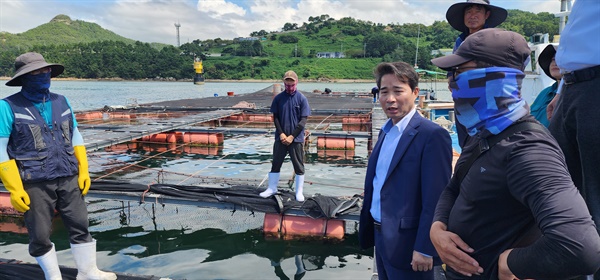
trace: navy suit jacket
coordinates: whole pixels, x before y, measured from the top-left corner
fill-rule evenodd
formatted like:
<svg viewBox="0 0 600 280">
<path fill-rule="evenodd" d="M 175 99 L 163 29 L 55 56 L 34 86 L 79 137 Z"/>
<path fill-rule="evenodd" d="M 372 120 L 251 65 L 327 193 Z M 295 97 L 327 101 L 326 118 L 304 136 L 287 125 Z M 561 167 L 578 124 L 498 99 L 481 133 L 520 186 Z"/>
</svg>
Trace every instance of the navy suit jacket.
<svg viewBox="0 0 600 280">
<path fill-rule="evenodd" d="M 385 247 L 376 249 L 381 256 L 389 261 L 397 268 L 406 270 L 411 269 L 412 254 L 414 250 L 434 257 L 434 265 L 441 263 L 430 239 L 429 234 L 436 205 L 441 193 L 451 178 L 452 147 L 450 135 L 445 129 L 415 113 L 402 134 L 394 153 L 387 176 L 381 191 L 381 230 Z M 361 247 L 366 249 L 374 246 L 374 220 L 370 212 L 373 193 L 373 182 L 378 158 L 385 135 L 381 130 L 378 140 L 369 159 L 364 188 L 364 201 L 360 216 L 359 233 L 359 240 Z"/>
</svg>

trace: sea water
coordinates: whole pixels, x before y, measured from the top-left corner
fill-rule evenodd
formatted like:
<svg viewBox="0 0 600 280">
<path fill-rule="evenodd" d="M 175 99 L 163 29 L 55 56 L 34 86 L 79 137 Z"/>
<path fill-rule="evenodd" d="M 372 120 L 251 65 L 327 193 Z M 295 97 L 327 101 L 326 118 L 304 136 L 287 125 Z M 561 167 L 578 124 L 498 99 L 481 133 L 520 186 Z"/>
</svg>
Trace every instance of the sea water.
<svg viewBox="0 0 600 280">
<path fill-rule="evenodd" d="M 264 236 L 261 231 L 263 214 L 244 211 L 232 211 L 200 208 L 193 206 L 166 204 L 151 200 L 141 205 L 137 202 L 91 198 L 87 198 L 91 234 L 98 240 L 98 263 L 101 268 L 124 273 L 162 276 L 177 279 L 289 279 L 303 277 L 307 279 L 370 279 L 373 264 L 372 250 L 359 250 L 355 222 L 348 222 L 346 226 L 348 235 L 341 241 L 271 239 Z M 171 151 L 164 145 L 145 146 L 124 150 L 102 150 L 89 153 L 91 179 L 108 179 L 147 184 L 159 182 L 178 184 L 201 184 L 209 178 L 224 178 L 257 184 L 264 189 L 270 164 L 273 135 L 226 135 L 223 147 L 215 152 Z M 52 91 L 66 96 L 75 111 L 98 109 L 107 105 L 112 106 L 138 104 L 181 99 L 221 96 L 232 90 L 237 95 L 256 92 L 274 83 L 252 83 L 208 82 L 203 85 L 177 82 L 52 81 Z M 324 154 L 317 151 L 314 143 L 308 143 L 306 155 L 305 196 L 317 193 L 334 196 L 350 196 L 361 193 L 369 154 L 367 139 L 356 138 L 356 150 L 345 153 Z M 16 259 L 31 262 L 36 262 L 27 252 L 27 234 L 0 233 L 0 258 Z M 374 83 L 299 83 L 299 90 L 307 92 L 328 88 L 335 92 L 369 92 Z M 74 266 L 65 230 L 59 218 L 54 224 L 52 238 L 57 248 L 60 264 Z M 281 170 L 281 183 L 293 180 L 293 168 L 287 160 Z M 0 87 L 0 98 L 6 97 L 20 88 Z M 429 84 L 423 84 L 423 88 L 434 88 Z"/>
</svg>

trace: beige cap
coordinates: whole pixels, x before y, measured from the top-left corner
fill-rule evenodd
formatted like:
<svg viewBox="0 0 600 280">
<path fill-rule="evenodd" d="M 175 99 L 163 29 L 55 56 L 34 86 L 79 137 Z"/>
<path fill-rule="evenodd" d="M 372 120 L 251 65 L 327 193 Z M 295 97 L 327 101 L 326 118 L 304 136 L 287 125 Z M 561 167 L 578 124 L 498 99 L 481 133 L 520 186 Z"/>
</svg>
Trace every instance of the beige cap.
<svg viewBox="0 0 600 280">
<path fill-rule="evenodd" d="M 287 71 L 284 75 L 283 80 L 290 79 L 295 80 L 293 81 L 298 81 L 298 77 L 296 73 L 294 71 L 291 70 Z"/>
</svg>

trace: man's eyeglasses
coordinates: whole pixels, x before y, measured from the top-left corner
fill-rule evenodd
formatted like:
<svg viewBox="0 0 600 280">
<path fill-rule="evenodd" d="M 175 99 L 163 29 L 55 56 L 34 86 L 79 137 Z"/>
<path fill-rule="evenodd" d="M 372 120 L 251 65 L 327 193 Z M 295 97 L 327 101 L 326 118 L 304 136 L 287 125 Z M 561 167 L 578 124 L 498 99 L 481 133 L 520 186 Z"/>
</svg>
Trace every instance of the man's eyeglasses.
<svg viewBox="0 0 600 280">
<path fill-rule="evenodd" d="M 456 79 L 458 75 L 471 69 L 475 69 L 479 67 L 472 66 L 468 66 L 462 67 L 457 66 L 451 68 L 451 72 L 452 74 L 453 80 L 457 80 Z"/>
</svg>

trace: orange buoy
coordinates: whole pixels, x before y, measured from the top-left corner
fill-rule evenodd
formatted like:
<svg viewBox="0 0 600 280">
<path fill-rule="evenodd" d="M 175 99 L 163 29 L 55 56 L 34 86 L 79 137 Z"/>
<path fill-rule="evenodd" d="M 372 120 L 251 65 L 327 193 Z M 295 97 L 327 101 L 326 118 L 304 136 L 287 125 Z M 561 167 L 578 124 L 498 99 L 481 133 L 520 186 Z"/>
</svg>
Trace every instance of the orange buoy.
<svg viewBox="0 0 600 280">
<path fill-rule="evenodd" d="M 182 142 L 186 143 L 190 143 L 199 145 L 218 146 L 223 145 L 224 141 L 224 137 L 223 133 L 203 133 L 189 132 L 184 134 L 182 138 Z"/>
<path fill-rule="evenodd" d="M 10 198 L 10 193 L 6 192 L 0 192 L 0 207 L 12 207 L 11 201 Z"/>
<path fill-rule="evenodd" d="M 270 115 L 260 114 L 248 114 L 247 117 L 248 120 L 254 122 L 267 122 L 271 123 L 273 120 L 273 116 L 269 114 Z"/>
<path fill-rule="evenodd" d="M 87 112 L 83 113 L 80 113 L 76 114 L 76 119 L 81 121 L 82 120 L 100 120 L 103 118 L 103 114 L 100 112 Z"/>
<path fill-rule="evenodd" d="M 157 144 L 145 143 L 147 144 L 140 144 L 137 149 L 145 151 L 151 153 L 161 153 L 169 151 L 174 153 L 176 154 L 180 154 L 179 150 L 175 150 L 177 149 L 177 143 Z"/>
<path fill-rule="evenodd" d="M 166 143 L 167 141 L 167 139 L 168 133 L 159 133 L 148 136 L 146 136 L 142 137 L 142 141 L 152 142 L 159 143 Z"/>
<path fill-rule="evenodd" d="M 317 149 L 338 150 L 354 150 L 355 148 L 355 139 L 353 138 L 326 137 L 325 137 L 318 137 L 317 140 Z"/>
<path fill-rule="evenodd" d="M 183 146 L 182 148 L 184 153 L 192 154 L 196 154 L 213 156 L 217 156 L 222 152 L 223 148 L 222 146 Z"/>
<path fill-rule="evenodd" d="M 370 120 L 368 115 L 361 115 L 357 116 L 351 116 L 343 117 L 342 120 L 342 129 L 345 131 L 369 131 L 370 129 Z"/>
<path fill-rule="evenodd" d="M 226 93 L 228 94 L 226 95 L 230 96 L 234 96 L 234 92 L 231 91 Z"/>
<path fill-rule="evenodd" d="M 263 224 L 263 232 L 267 235 L 271 236 L 275 236 L 279 235 L 281 227 L 282 215 L 275 214 L 271 213 L 265 213 Z"/>
<path fill-rule="evenodd" d="M 20 234 L 26 234 L 29 232 L 28 231 L 25 225 L 21 225 L 16 223 L 17 222 L 0 222 L 0 232 L 10 232 Z"/>
<path fill-rule="evenodd" d="M 351 160 L 354 158 L 355 154 L 355 150 L 333 150 L 317 149 L 317 154 L 319 158 L 336 158 L 333 160 Z"/>
<path fill-rule="evenodd" d="M 114 119 L 130 119 L 133 117 L 130 114 L 121 112 L 111 112 L 113 113 L 109 113 L 109 118 Z M 135 118 L 135 114 L 134 117 L 132 118 Z"/>
<path fill-rule="evenodd" d="M 166 137 L 165 141 L 168 143 L 177 143 L 178 141 L 176 133 L 172 132 L 170 133 L 166 133 Z"/>
<path fill-rule="evenodd" d="M 324 218 L 314 219 L 310 217 L 286 215 L 281 215 L 266 212 L 263 225 L 263 231 L 268 235 L 281 234 L 286 239 L 302 236 L 327 237 L 341 239 L 344 237 L 345 231 L 345 223 L 343 220 L 327 219 Z"/>
</svg>

